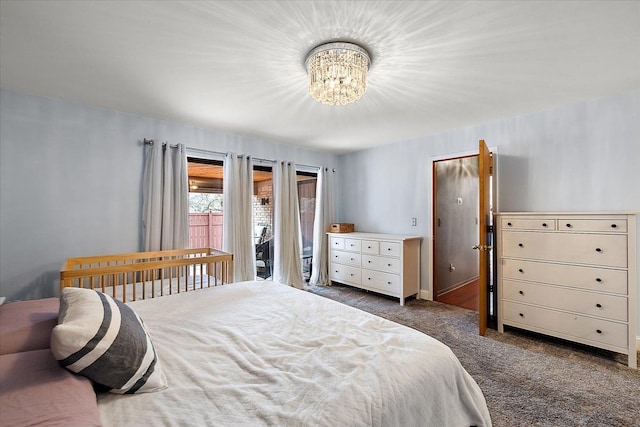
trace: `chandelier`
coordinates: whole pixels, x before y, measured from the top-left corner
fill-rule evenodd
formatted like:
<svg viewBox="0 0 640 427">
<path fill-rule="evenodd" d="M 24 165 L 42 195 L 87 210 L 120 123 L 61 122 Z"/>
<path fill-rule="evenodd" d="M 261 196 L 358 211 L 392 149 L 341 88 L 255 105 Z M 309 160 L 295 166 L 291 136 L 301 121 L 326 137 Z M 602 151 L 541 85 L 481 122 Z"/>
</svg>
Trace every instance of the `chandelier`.
<svg viewBox="0 0 640 427">
<path fill-rule="evenodd" d="M 344 42 L 332 42 L 317 46 L 308 53 L 305 61 L 308 77 L 309 92 L 316 101 L 328 105 L 344 105 L 358 100 L 366 92 L 368 70 L 370 63 L 369 55 L 365 49 L 355 44 Z"/>
</svg>

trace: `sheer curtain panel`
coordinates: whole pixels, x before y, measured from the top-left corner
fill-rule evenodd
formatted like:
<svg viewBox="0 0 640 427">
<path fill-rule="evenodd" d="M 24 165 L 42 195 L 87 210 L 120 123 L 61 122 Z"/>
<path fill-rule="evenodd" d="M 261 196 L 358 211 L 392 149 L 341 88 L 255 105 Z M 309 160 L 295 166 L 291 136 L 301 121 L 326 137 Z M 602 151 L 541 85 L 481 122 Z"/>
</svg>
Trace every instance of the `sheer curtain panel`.
<svg viewBox="0 0 640 427">
<path fill-rule="evenodd" d="M 274 248 L 274 270 L 273 274 L 274 280 L 298 288 L 302 289 L 304 281 L 302 272 L 301 251 L 301 237 L 298 196 L 295 164 L 286 162 L 277 162 L 274 168 Z"/>
<path fill-rule="evenodd" d="M 145 145 L 145 160 L 143 178 L 143 251 L 150 251 L 178 249 L 184 249 L 188 247 L 189 237 L 188 177 L 186 152 L 183 143 L 173 146 L 156 142 L 150 145 Z"/>
<path fill-rule="evenodd" d="M 232 152 L 225 155 L 223 185 L 223 250 L 234 255 L 234 281 L 255 280 L 256 274 L 255 249 L 253 235 L 253 205 L 252 201 L 253 189 L 253 169 L 251 156 L 238 156 Z"/>
<path fill-rule="evenodd" d="M 332 204 L 330 188 L 330 182 L 331 172 L 326 168 L 320 167 L 317 177 L 315 214 L 313 232 L 313 267 L 310 279 L 310 284 L 317 285 L 326 285 L 330 284 L 328 276 L 328 239 L 327 232 L 332 221 Z"/>
</svg>

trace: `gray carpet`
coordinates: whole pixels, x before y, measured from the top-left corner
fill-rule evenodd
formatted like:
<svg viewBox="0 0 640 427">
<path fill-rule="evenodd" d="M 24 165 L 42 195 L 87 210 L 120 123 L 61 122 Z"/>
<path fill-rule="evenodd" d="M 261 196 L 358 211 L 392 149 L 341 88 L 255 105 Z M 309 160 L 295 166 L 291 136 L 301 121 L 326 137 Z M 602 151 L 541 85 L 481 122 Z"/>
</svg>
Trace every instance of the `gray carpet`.
<svg viewBox="0 0 640 427">
<path fill-rule="evenodd" d="M 341 285 L 328 286 L 310 286 L 307 290 L 419 330 L 436 338 L 450 347 L 482 389 L 495 426 L 640 426 L 640 372 L 626 367 L 627 356 L 511 329 L 502 334 L 489 329 L 485 337 L 478 336 L 476 312 L 435 302 L 410 299 L 403 308 L 396 299 Z"/>
</svg>

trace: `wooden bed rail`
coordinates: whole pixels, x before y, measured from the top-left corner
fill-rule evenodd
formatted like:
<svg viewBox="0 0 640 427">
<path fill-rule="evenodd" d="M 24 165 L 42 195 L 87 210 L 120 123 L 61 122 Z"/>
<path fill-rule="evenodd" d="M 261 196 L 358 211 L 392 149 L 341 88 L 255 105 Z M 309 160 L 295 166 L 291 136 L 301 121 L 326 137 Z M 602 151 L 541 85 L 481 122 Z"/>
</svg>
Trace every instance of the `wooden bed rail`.
<svg viewBox="0 0 640 427">
<path fill-rule="evenodd" d="M 233 254 L 209 248 L 190 249 L 144 252 L 68 258 L 62 267 L 60 273 L 60 288 L 77 287 L 100 290 L 124 302 L 150 298 L 233 282 Z"/>
</svg>

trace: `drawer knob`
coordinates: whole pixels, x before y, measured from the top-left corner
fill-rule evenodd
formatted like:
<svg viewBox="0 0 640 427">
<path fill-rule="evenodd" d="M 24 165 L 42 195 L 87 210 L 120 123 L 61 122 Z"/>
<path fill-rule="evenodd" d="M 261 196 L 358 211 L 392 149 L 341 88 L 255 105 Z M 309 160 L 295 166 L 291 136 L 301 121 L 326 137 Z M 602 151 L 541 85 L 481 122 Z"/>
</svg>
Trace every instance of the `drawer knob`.
<svg viewBox="0 0 640 427">
<path fill-rule="evenodd" d="M 611 228 L 615 228 L 613 229 L 617 228 L 617 224 L 613 223 L 615 224 L 611 224 Z"/>
<path fill-rule="evenodd" d="M 595 280 L 597 281 L 595 282 L 602 283 L 602 279 L 600 278 L 596 278 Z"/>
<path fill-rule="evenodd" d="M 371 263 L 370 259 L 368 262 L 369 263 Z"/>
<path fill-rule="evenodd" d="M 355 259 L 351 258 L 349 259 L 352 261 Z"/>
<path fill-rule="evenodd" d="M 524 314 L 523 313 L 519 313 L 520 318 L 521 317 L 524 317 Z"/>
<path fill-rule="evenodd" d="M 370 276 L 367 280 L 371 281 L 369 280 L 371 280 Z"/>
<path fill-rule="evenodd" d="M 572 228 L 572 224 L 568 223 L 566 225 L 567 228 Z"/>
<path fill-rule="evenodd" d="M 524 293 L 521 289 L 519 292 L 520 295 L 524 295 Z"/>
<path fill-rule="evenodd" d="M 388 251 L 391 251 L 391 248 L 387 248 Z"/>
<path fill-rule="evenodd" d="M 368 249 L 371 249 L 371 246 L 367 246 Z"/>
<path fill-rule="evenodd" d="M 547 223 L 542 223 L 543 228 L 544 227 L 548 227 Z"/>
<path fill-rule="evenodd" d="M 602 334 L 602 331 L 599 329 L 598 329 L 595 331 L 599 334 Z"/>
<path fill-rule="evenodd" d="M 601 253 L 604 251 L 600 248 L 596 248 L 596 250 L 595 248 L 596 252 Z"/>
<path fill-rule="evenodd" d="M 391 267 L 392 265 L 393 264 L 389 263 L 388 266 Z"/>
<path fill-rule="evenodd" d="M 390 285 L 391 285 L 391 282 L 390 281 L 386 282 Z"/>
<path fill-rule="evenodd" d="M 510 227 L 513 225 L 511 224 L 513 223 L 509 222 L 506 224 Z"/>
<path fill-rule="evenodd" d="M 597 308 L 602 308 L 602 305 L 598 303 L 596 305 Z"/>
<path fill-rule="evenodd" d="M 519 243 L 518 246 L 522 248 L 524 247 L 523 243 Z"/>
<path fill-rule="evenodd" d="M 524 273 L 524 270 L 520 268 L 519 270 L 518 268 L 518 272 L 520 273 Z"/>
</svg>

